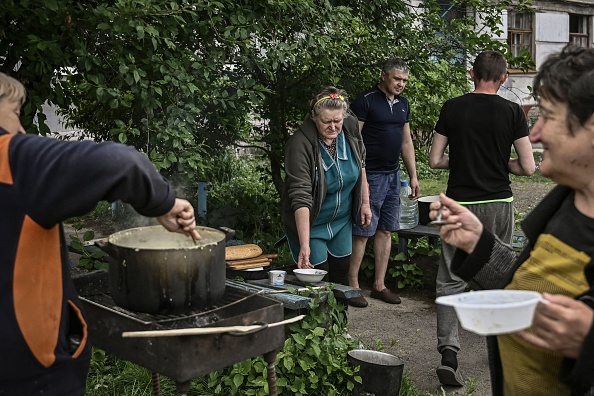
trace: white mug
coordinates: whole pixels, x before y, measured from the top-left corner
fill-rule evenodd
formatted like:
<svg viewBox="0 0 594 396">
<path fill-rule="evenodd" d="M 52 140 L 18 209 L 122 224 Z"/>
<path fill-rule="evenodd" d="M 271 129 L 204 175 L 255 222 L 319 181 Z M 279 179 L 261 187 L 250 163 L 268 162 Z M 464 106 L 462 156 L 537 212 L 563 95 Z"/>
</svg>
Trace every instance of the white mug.
<svg viewBox="0 0 594 396">
<path fill-rule="evenodd" d="M 280 286 L 284 285 L 285 275 L 286 277 L 286 271 L 282 270 L 273 270 L 269 271 L 269 273 L 270 285 Z"/>
</svg>

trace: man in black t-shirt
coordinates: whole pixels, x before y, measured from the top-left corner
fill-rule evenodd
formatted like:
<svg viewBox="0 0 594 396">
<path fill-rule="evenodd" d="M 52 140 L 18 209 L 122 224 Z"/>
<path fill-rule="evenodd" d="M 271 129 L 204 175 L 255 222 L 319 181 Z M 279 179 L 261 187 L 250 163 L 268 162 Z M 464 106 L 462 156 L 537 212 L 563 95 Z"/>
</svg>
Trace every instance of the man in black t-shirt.
<svg viewBox="0 0 594 396">
<path fill-rule="evenodd" d="M 485 226 L 505 242 L 511 243 L 514 224 L 514 212 L 512 191 L 510 186 L 509 173 L 522 176 L 530 176 L 535 170 L 532 148 L 528 136 L 528 125 L 523 111 L 519 105 L 496 94 L 507 78 L 507 63 L 505 57 L 497 51 L 484 51 L 478 55 L 470 72 L 475 88 L 473 92 L 448 100 L 443 106 L 437 123 L 429 156 L 430 168 L 450 169 L 446 195 L 464 205 L 479 217 Z M 460 348 L 457 317 L 452 307 L 437 305 L 437 328 L 438 350 L 443 357 L 437 371 L 440 382 L 446 385 L 463 386 L 463 379 L 457 366 L 457 353 Z M 464 292 L 467 284 L 451 272 L 451 262 L 456 248 L 442 242 L 442 251 L 436 281 L 436 297 Z M 512 145 L 518 155 L 518 159 L 510 159 Z M 449 146 L 449 154 L 445 153 Z"/>
<path fill-rule="evenodd" d="M 430 217 L 435 219 L 439 208 L 446 223 L 440 227 L 440 238 L 457 248 L 450 268 L 475 290 L 501 289 L 535 291 L 541 293 L 541 299 L 536 305 L 529 328 L 512 332 L 496 329 L 486 338 L 491 378 L 492 395 L 594 395 L 594 249 L 593 245 L 594 225 L 594 110 L 594 49 L 577 47 L 569 44 L 561 52 L 552 54 L 541 64 L 532 84 L 540 114 L 530 133 L 530 142 L 541 144 L 543 151 L 540 174 L 558 184 L 520 223 L 526 237 L 523 249 L 518 255 L 510 245 L 502 243 L 469 209 L 442 194 L 440 202 L 431 203 Z"/>
</svg>

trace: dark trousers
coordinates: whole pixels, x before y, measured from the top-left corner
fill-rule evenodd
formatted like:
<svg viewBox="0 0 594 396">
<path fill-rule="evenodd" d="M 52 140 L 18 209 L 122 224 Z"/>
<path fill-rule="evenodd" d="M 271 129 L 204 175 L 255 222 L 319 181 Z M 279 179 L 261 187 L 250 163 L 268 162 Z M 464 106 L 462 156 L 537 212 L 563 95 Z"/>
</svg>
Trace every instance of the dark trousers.
<svg viewBox="0 0 594 396">
<path fill-rule="evenodd" d="M 348 275 L 350 263 L 350 255 L 343 257 L 335 257 L 329 254 L 328 255 L 328 260 L 321 264 L 316 266 L 316 268 L 328 271 L 328 274 L 324 277 L 323 281 L 330 282 L 347 286 L 349 285 L 348 279 Z"/>
</svg>

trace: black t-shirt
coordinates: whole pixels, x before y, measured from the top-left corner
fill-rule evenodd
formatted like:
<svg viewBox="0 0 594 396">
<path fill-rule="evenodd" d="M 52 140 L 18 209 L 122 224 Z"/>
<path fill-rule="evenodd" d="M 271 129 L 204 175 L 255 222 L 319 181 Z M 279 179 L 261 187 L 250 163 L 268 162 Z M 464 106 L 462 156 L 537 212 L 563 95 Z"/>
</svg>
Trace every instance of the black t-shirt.
<svg viewBox="0 0 594 396">
<path fill-rule="evenodd" d="M 366 150 L 366 173 L 390 173 L 399 170 L 399 159 L 402 147 L 402 137 L 404 125 L 409 122 L 410 114 L 410 108 L 408 100 L 403 95 L 396 96 L 394 101 L 391 105 L 386 95 L 376 86 L 359 95 L 351 105 L 351 109 L 360 121 L 365 122 L 361 132 Z"/>
<path fill-rule="evenodd" d="M 574 204 L 575 192 L 570 193 L 554 216 L 550 219 L 545 228 L 543 233 L 551 234 L 562 241 L 579 251 L 586 253 L 589 257 L 594 257 L 594 245 L 592 236 L 594 235 L 594 219 L 587 216 L 578 211 Z M 594 271 L 594 267 L 589 268 Z"/>
<path fill-rule="evenodd" d="M 448 138 L 449 152 L 449 175 L 447 195 L 455 200 L 464 202 L 510 198 L 512 195 L 509 178 L 508 162 L 510 158 L 511 150 L 514 141 L 528 135 L 528 125 L 523 111 L 519 105 L 496 95 L 470 93 L 447 101 L 442 107 L 439 119 L 434 131 Z"/>
</svg>

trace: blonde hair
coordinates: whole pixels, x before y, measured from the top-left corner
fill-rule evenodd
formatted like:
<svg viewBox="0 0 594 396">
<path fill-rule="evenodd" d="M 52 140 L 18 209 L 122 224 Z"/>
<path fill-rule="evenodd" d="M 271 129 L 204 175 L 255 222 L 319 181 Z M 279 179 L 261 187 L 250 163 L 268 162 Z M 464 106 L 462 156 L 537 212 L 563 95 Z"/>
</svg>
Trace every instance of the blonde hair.
<svg viewBox="0 0 594 396">
<path fill-rule="evenodd" d="M 22 83 L 15 79 L 1 72 L 0 73 L 0 101 L 7 100 L 13 102 L 18 102 L 22 105 L 25 101 L 26 97 L 26 93 L 25 88 Z"/>
</svg>

